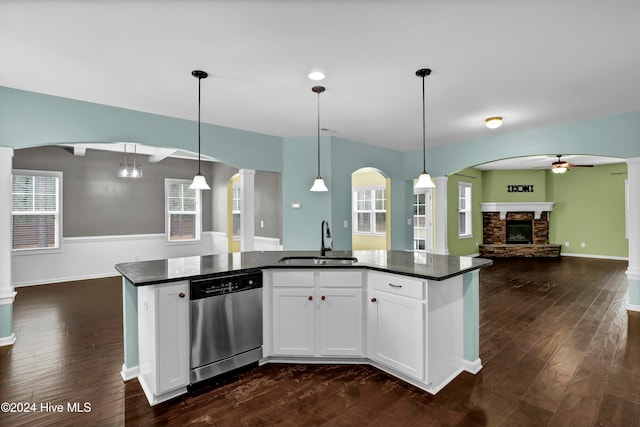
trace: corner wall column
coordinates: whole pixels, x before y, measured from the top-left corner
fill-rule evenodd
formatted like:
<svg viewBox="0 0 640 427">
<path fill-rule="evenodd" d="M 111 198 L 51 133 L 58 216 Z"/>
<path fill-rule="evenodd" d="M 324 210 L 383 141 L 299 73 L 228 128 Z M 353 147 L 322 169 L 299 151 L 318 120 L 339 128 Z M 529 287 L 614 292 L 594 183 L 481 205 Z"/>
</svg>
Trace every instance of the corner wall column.
<svg viewBox="0 0 640 427">
<path fill-rule="evenodd" d="M 241 223 L 240 234 L 240 252 L 251 251 L 255 250 L 255 206 L 254 202 L 255 194 L 255 170 L 249 169 L 239 169 L 240 179 L 240 218 Z"/>
<path fill-rule="evenodd" d="M 0 203 L 1 210 L 0 215 L 0 346 L 15 344 L 16 338 L 13 325 L 13 305 L 16 293 L 12 284 L 12 250 L 11 246 L 12 238 L 11 233 L 12 227 L 11 202 L 12 167 L 13 149 L 8 147 L 0 147 L 0 198 L 2 201 Z"/>
<path fill-rule="evenodd" d="M 629 261 L 628 268 L 626 272 L 628 284 L 628 298 L 626 306 L 627 310 L 640 312 L 640 158 L 627 159 L 628 172 L 627 191 L 626 195 L 628 208 L 627 215 L 627 223 L 629 254 Z"/>
<path fill-rule="evenodd" d="M 435 246 L 434 251 L 436 254 L 447 255 L 449 254 L 448 247 L 447 226 L 448 228 L 447 217 L 447 196 L 448 192 L 447 187 L 448 177 L 444 176 L 435 178 L 435 206 L 434 225 L 432 228 L 435 234 Z"/>
</svg>

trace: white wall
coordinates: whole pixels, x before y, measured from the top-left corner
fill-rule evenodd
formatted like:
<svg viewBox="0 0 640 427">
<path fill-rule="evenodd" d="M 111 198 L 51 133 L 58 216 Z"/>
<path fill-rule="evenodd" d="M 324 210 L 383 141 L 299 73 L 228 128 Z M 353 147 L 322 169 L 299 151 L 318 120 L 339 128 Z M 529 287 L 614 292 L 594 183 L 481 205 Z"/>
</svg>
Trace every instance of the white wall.
<svg viewBox="0 0 640 427">
<path fill-rule="evenodd" d="M 170 258 L 227 253 L 227 233 L 211 232 L 203 232 L 201 243 L 179 244 L 165 242 L 165 234 L 155 234 L 64 238 L 61 251 L 24 254 L 14 253 L 12 257 L 12 282 L 14 287 L 114 276 L 120 275 L 113 266 L 119 263 Z M 279 239 L 256 237 L 255 246 L 256 250 L 282 250 Z"/>
</svg>

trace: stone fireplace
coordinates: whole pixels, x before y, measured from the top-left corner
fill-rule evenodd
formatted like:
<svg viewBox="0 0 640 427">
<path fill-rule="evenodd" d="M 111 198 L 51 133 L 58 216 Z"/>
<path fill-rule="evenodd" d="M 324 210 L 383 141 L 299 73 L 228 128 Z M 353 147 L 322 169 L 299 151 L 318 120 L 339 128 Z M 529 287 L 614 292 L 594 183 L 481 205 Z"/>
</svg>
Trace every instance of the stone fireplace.
<svg viewBox="0 0 640 427">
<path fill-rule="evenodd" d="M 511 257 L 515 256 L 536 257 L 556 257 L 560 256 L 561 245 L 549 244 L 549 215 L 553 208 L 553 202 L 522 202 L 518 203 L 481 203 L 481 210 L 483 214 L 483 243 L 479 248 L 480 255 L 491 257 Z"/>
</svg>

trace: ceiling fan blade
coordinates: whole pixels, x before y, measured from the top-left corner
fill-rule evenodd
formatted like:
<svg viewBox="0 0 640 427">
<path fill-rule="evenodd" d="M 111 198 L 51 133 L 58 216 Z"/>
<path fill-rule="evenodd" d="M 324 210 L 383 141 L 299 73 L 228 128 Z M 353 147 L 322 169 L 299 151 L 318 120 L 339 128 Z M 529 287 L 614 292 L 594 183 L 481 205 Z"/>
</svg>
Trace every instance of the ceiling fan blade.
<svg viewBox="0 0 640 427">
<path fill-rule="evenodd" d="M 574 164 L 570 164 L 569 168 L 578 167 L 594 167 L 594 165 L 588 165 Z"/>
</svg>

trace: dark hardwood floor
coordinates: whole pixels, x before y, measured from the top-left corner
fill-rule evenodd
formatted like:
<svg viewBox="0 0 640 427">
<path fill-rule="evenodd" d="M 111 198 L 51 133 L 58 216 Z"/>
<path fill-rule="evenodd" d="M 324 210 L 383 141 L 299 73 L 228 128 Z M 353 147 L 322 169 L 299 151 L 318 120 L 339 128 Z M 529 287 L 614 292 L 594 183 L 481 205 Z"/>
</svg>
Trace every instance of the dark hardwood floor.
<svg viewBox="0 0 640 427">
<path fill-rule="evenodd" d="M 29 403 L 34 413 L 0 413 L 0 426 L 68 425 L 73 426 L 170 425 L 263 426 L 274 425 L 313 426 L 640 426 L 640 313 L 626 312 L 624 305 L 626 295 L 625 262 L 580 258 L 526 259 L 496 259 L 494 266 L 480 271 L 481 356 L 484 367 L 478 375 L 463 373 L 434 397 L 369 366 L 295 365 L 268 365 L 239 373 L 221 384 L 207 384 L 184 396 L 150 408 L 136 379 L 123 384 L 119 374 L 123 360 L 121 289 L 120 278 L 114 278 L 19 288 L 14 308 L 16 345 L 0 347 L 0 402 Z M 68 404 L 84 408 L 85 401 L 91 411 L 80 413 L 69 412 Z M 45 411 L 62 404 L 62 413 Z"/>
</svg>

